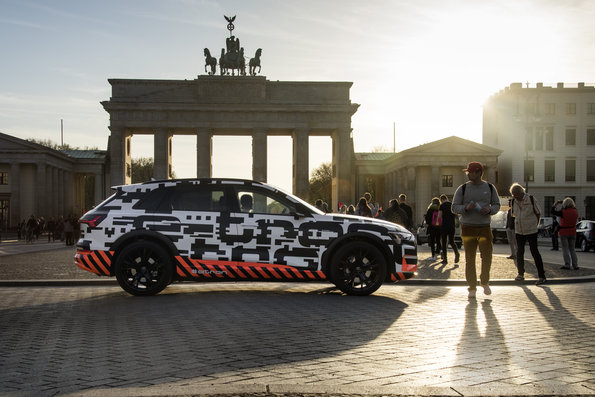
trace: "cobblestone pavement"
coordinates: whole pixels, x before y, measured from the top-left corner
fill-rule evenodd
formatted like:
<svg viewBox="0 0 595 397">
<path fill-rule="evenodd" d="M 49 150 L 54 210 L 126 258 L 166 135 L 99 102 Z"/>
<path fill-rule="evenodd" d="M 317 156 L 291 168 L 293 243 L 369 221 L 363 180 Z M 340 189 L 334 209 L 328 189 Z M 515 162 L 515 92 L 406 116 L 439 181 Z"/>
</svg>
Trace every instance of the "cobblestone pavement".
<svg viewBox="0 0 595 397">
<path fill-rule="evenodd" d="M 495 286 L 490 297 L 479 293 L 477 299 L 468 300 L 465 287 L 386 285 L 370 297 L 347 297 L 323 284 L 242 283 L 174 284 L 157 297 L 131 297 L 116 286 L 0 288 L 0 395 L 84 395 L 88 396 L 233 394 L 238 395 L 391 395 L 595 395 L 595 282 L 587 283 L 534 286 Z"/>
</svg>

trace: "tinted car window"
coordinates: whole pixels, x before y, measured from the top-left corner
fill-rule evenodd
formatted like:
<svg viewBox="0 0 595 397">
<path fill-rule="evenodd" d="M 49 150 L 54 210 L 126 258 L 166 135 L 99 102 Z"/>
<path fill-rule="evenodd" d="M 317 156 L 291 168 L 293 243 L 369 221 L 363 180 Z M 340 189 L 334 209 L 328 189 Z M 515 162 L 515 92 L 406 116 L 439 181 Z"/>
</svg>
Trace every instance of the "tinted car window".
<svg viewBox="0 0 595 397">
<path fill-rule="evenodd" d="M 268 195 L 267 192 L 257 192 L 245 190 L 239 190 L 236 197 L 240 211 L 245 213 L 268 214 L 289 214 L 295 211 L 295 206 L 288 202 L 276 197 L 272 194 Z"/>
<path fill-rule="evenodd" d="M 225 193 L 223 189 L 216 189 L 210 187 L 192 186 L 193 187 L 159 189 L 152 194 L 137 207 L 144 208 L 155 205 L 155 203 L 159 203 L 154 207 L 157 212 L 171 212 L 172 210 L 187 211 L 213 211 L 218 212 L 227 210 L 227 206 L 225 198 Z"/>
</svg>

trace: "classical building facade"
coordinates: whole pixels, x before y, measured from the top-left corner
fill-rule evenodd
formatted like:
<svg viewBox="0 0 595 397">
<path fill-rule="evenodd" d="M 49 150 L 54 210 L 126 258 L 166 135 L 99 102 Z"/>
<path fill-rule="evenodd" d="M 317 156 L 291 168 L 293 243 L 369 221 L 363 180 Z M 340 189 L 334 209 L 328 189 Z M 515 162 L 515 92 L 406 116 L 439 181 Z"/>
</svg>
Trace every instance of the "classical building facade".
<svg viewBox="0 0 595 397">
<path fill-rule="evenodd" d="M 484 105 L 483 126 L 483 143 L 502 150 L 499 162 L 499 189 L 508 189 L 513 182 L 518 182 L 528 187 L 529 192 L 539 200 L 548 216 L 553 202 L 568 196 L 575 200 L 580 216 L 589 219 L 595 219 L 595 87 L 581 83 L 572 86 L 559 83 L 555 86 L 544 86 L 541 82 L 532 87 L 514 83 L 491 97 Z"/>
<path fill-rule="evenodd" d="M 111 79 L 112 95 L 109 101 L 101 103 L 110 116 L 109 154 L 110 158 L 110 184 L 115 185 L 130 183 L 131 171 L 131 136 L 137 134 L 148 134 L 154 136 L 155 179 L 165 179 L 171 177 L 171 142 L 173 134 L 195 135 L 197 139 L 197 178 L 211 177 L 212 136 L 217 135 L 239 135 L 252 137 L 253 179 L 265 182 L 267 178 L 267 135 L 287 135 L 293 137 L 293 193 L 307 199 L 309 181 L 308 136 L 332 136 L 333 198 L 334 202 L 350 200 L 354 194 L 354 178 L 352 172 L 353 148 L 351 118 L 359 106 L 351 102 L 349 93 L 352 82 L 273 82 L 259 76 L 199 76 L 194 80 L 133 80 Z"/>
<path fill-rule="evenodd" d="M 3 230 L 16 227 L 20 221 L 27 219 L 32 215 L 39 217 L 80 216 L 86 210 L 106 196 L 107 171 L 106 166 L 106 151 L 80 151 L 76 150 L 59 151 L 5 134 L 0 133 L 0 226 Z"/>
<path fill-rule="evenodd" d="M 454 136 L 446 138 L 395 153 L 355 153 L 355 164 L 354 173 L 357 177 L 356 184 L 356 190 L 360 196 L 365 192 L 373 192 L 375 201 L 385 207 L 389 200 L 403 193 L 407 195 L 409 204 L 414 208 L 414 223 L 421 223 L 424 214 L 432 198 L 445 194 L 452 198 L 458 186 L 467 181 L 466 174 L 462 171 L 470 161 L 478 161 L 484 164 L 484 179 L 496 184 L 498 183 L 498 160 L 502 150 Z"/>
</svg>

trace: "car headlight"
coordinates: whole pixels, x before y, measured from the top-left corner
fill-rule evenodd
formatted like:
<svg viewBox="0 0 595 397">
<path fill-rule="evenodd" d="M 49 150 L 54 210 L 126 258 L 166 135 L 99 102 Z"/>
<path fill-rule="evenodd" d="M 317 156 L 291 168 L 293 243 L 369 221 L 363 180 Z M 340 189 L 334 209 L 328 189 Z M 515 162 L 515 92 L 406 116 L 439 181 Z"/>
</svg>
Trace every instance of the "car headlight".
<svg viewBox="0 0 595 397">
<path fill-rule="evenodd" d="M 389 232 L 390 237 L 399 245 L 405 242 L 415 243 L 415 239 L 412 233 L 400 232 L 395 232 L 397 231 L 393 232 Z"/>
</svg>

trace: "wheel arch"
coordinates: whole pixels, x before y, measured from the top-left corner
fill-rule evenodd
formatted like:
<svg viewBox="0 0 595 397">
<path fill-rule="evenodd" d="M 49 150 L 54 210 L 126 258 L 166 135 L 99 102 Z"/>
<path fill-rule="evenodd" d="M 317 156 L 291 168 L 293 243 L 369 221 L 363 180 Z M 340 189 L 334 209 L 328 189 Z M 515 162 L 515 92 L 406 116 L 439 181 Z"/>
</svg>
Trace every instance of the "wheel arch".
<svg viewBox="0 0 595 397">
<path fill-rule="evenodd" d="M 160 233 L 148 230 L 135 230 L 137 231 L 132 231 L 120 237 L 114 242 L 109 249 L 115 253 L 112 259 L 112 263 L 116 262 L 119 255 L 124 247 L 133 242 L 142 241 L 147 241 L 152 242 L 161 246 L 172 256 L 172 262 L 174 256 L 178 255 L 178 250 L 171 240 L 166 236 Z M 114 276 L 114 269 L 112 265 L 111 271 L 111 275 Z"/>
</svg>

